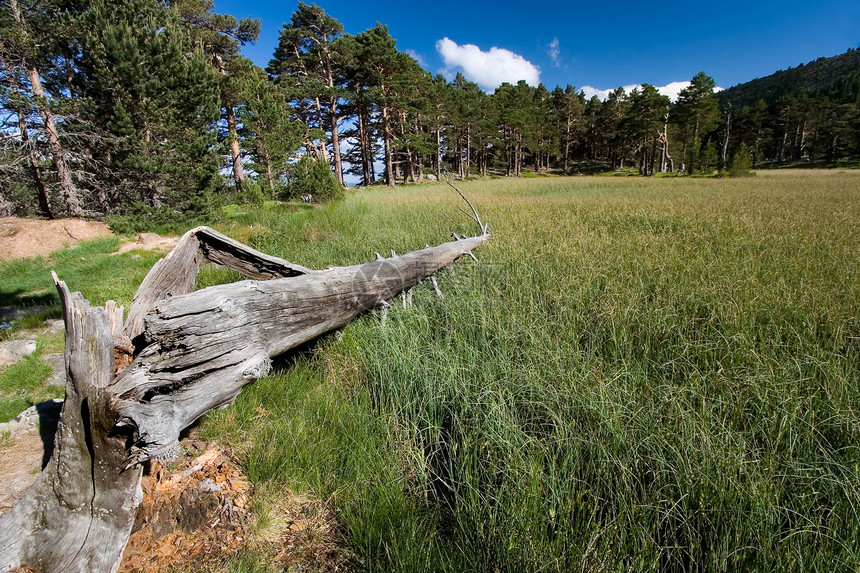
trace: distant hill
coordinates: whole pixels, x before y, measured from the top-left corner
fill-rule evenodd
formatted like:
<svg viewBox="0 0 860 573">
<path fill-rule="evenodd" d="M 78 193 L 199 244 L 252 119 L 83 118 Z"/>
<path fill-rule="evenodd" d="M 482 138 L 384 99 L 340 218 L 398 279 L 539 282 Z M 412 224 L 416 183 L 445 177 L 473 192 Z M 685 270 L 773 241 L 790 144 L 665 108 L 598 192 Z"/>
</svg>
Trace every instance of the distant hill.
<svg viewBox="0 0 860 573">
<path fill-rule="evenodd" d="M 781 96 L 791 95 L 798 97 L 822 98 L 826 97 L 835 102 L 860 104 L 860 49 L 850 49 L 846 53 L 827 58 L 822 57 L 814 61 L 791 68 L 729 88 L 716 94 L 722 108 L 730 101 L 734 107 L 753 106 L 759 99 L 763 99 L 769 106 L 775 103 Z"/>
</svg>

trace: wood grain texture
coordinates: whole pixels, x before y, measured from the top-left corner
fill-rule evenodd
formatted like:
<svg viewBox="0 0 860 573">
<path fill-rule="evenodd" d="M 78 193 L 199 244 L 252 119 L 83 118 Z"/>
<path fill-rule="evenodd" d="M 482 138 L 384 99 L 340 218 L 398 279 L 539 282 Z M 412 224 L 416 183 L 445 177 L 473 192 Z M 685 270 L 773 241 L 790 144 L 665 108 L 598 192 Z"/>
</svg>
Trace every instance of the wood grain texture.
<svg viewBox="0 0 860 573">
<path fill-rule="evenodd" d="M 63 305 L 66 328 L 66 398 L 51 459 L 33 486 L 10 512 L 0 519 L 0 573 L 22 566 L 43 572 L 115 571 L 129 536 L 140 497 L 141 462 L 170 457 L 176 452 L 180 432 L 210 410 L 231 404 L 244 385 L 269 373 L 272 358 L 346 324 L 363 312 L 386 304 L 387 300 L 423 281 L 490 238 L 483 225 L 481 235 L 349 267 L 313 270 L 259 252 L 204 226 L 186 232 L 172 252 L 154 266 L 139 287 L 122 328 L 122 310 L 111 301 L 103 308 L 92 308 L 80 293 L 73 293 L 54 276 Z M 204 258 L 254 278 L 195 291 L 196 276 Z"/>
<path fill-rule="evenodd" d="M 118 321 L 105 308 L 92 308 L 79 293 L 70 293 L 63 282 L 56 282 L 63 305 L 66 328 L 66 344 L 65 355 L 68 383 L 53 455 L 35 483 L 13 509 L 0 520 L 0 571 L 9 571 L 20 566 L 47 572 L 68 572 L 115 571 L 133 525 L 135 511 L 140 500 L 140 466 L 123 471 L 127 456 L 126 437 L 114 433 L 116 415 L 108 387 L 114 372 L 114 339 L 111 323 Z"/>
</svg>

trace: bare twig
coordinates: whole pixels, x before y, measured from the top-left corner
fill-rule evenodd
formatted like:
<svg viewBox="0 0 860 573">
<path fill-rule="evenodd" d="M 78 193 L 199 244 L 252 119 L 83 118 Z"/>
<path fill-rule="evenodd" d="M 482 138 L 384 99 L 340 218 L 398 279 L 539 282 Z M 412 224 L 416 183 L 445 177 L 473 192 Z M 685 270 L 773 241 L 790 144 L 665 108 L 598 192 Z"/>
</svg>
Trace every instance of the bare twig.
<svg viewBox="0 0 860 573">
<path fill-rule="evenodd" d="M 456 186 L 452 183 L 450 174 L 446 173 L 447 184 L 456 191 L 461 198 L 468 204 L 472 211 L 473 215 L 469 215 L 466 211 L 460 208 L 462 212 L 474 220 L 478 225 L 482 234 L 487 234 L 487 226 L 482 223 L 478 214 L 474 206 Z"/>
</svg>

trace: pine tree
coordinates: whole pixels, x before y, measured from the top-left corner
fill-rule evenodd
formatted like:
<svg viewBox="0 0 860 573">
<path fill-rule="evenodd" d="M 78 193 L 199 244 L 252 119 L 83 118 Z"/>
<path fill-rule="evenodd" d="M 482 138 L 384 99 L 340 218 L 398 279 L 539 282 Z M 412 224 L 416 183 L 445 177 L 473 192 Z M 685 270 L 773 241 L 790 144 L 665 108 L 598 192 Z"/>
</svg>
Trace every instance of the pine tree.
<svg viewBox="0 0 860 573">
<path fill-rule="evenodd" d="M 562 160 L 562 168 L 564 173 L 568 173 L 570 160 L 573 146 L 579 139 L 584 125 L 583 118 L 585 107 L 584 95 L 576 92 L 572 85 L 568 85 L 563 89 L 557 86 L 551 94 L 552 104 L 553 127 L 558 135 L 558 144 L 559 154 Z"/>
<path fill-rule="evenodd" d="M 647 84 L 642 84 L 641 89 L 635 88 L 629 97 L 631 103 L 627 118 L 625 118 L 625 129 L 634 143 L 635 152 L 638 157 L 639 171 L 640 175 L 653 175 L 655 166 L 657 145 L 664 126 L 664 120 L 669 108 L 670 101 L 667 96 L 660 95 L 654 86 Z"/>
<path fill-rule="evenodd" d="M 732 177 L 740 177 L 752 175 L 751 166 L 751 157 L 750 152 L 746 144 L 741 143 L 735 152 L 728 167 L 728 174 Z"/>
<path fill-rule="evenodd" d="M 44 79 L 52 74 L 53 68 L 64 63 L 62 55 L 53 50 L 66 39 L 57 40 L 66 30 L 61 21 L 61 2 L 47 2 L 43 4 L 19 4 L 18 0 L 9 0 L 0 9 L 0 30 L 2 34 L 0 42 L 0 55 L 7 80 L 6 84 L 13 96 L 19 121 L 18 128 L 22 138 L 29 140 L 29 131 L 36 128 L 32 121 L 28 125 L 29 107 L 38 112 L 41 123 L 39 129 L 47 142 L 47 150 L 54 168 L 60 193 L 67 212 L 72 216 L 78 217 L 83 215 L 84 206 L 69 163 L 67 146 L 61 141 L 62 133 L 55 114 L 56 99 L 45 88 Z M 34 154 L 27 157 L 43 214 L 50 217 L 53 213 L 49 203 L 47 185 L 41 174 Z M 32 153 L 32 146 L 27 141 L 22 147 L 28 154 Z"/>
<path fill-rule="evenodd" d="M 188 38 L 175 14 L 160 3 L 150 0 L 131 0 L 121 3 L 94 0 L 84 18 L 86 32 L 81 39 L 82 50 L 79 65 L 83 80 L 81 97 L 87 101 L 89 117 L 94 129 L 99 126 L 107 132 L 92 151 L 109 165 L 114 185 L 111 189 L 111 205 L 118 210 L 136 200 L 151 208 L 165 204 L 182 207 L 198 193 L 210 188 L 217 170 L 217 159 L 213 153 L 213 125 L 219 115 L 218 77 L 200 48 L 190 52 Z"/>
<path fill-rule="evenodd" d="M 376 153 L 375 144 L 376 138 L 374 132 L 372 119 L 374 108 L 368 92 L 370 79 L 369 75 L 361 64 L 362 45 L 350 34 L 337 39 L 339 53 L 343 59 L 345 87 L 348 94 L 343 110 L 344 114 L 355 118 L 355 127 L 344 132 L 345 140 L 354 142 L 346 151 L 345 161 L 352 165 L 350 173 L 361 176 L 361 185 L 371 185 L 375 180 L 374 159 Z"/>
<path fill-rule="evenodd" d="M 343 26 L 338 20 L 328 14 L 320 7 L 299 2 L 297 11 L 293 13 L 290 23 L 284 24 L 280 34 L 279 43 L 267 70 L 275 80 L 293 91 L 295 99 L 311 101 L 313 106 L 305 109 L 311 113 L 316 112 L 316 126 L 329 132 L 332 149 L 332 161 L 337 180 L 343 185 L 343 171 L 340 146 L 340 130 L 339 123 L 342 118 L 338 108 L 341 98 L 346 97 L 344 72 L 346 57 L 340 50 L 341 45 L 336 41 L 343 35 Z M 321 154 L 326 157 L 326 145 L 322 144 Z M 311 124 L 309 117 L 305 122 Z"/>
<path fill-rule="evenodd" d="M 395 160 L 394 156 L 396 141 L 395 127 L 396 127 L 395 105 L 398 96 L 395 85 L 396 76 L 410 65 L 411 57 L 396 50 L 396 42 L 390 35 L 386 26 L 377 23 L 375 27 L 356 35 L 353 58 L 354 66 L 350 74 L 355 85 L 363 86 L 364 94 L 377 110 L 377 128 L 382 137 L 385 169 L 385 181 L 387 186 L 395 186 Z"/>
<path fill-rule="evenodd" d="M 237 188 L 241 188 L 245 177 L 236 120 L 235 107 L 241 104 L 239 94 L 230 88 L 237 83 L 230 81 L 229 75 L 231 70 L 245 70 L 243 66 L 232 66 L 242 45 L 255 42 L 259 38 L 260 20 L 247 18 L 239 20 L 230 15 L 215 13 L 212 0 L 173 0 L 169 3 L 179 17 L 191 39 L 190 48 L 194 50 L 201 50 L 220 74 L 220 97 L 223 116 L 227 124 L 227 141 L 229 145 L 234 182 Z"/>
<path fill-rule="evenodd" d="M 269 81 L 264 71 L 245 58 L 235 58 L 231 64 L 232 72 L 229 76 L 234 85 L 229 89 L 240 96 L 245 103 L 239 110 L 239 118 L 241 122 L 240 134 L 248 147 L 252 160 L 251 168 L 258 172 L 265 183 L 270 197 L 274 197 L 278 190 L 280 180 L 288 171 L 288 161 L 301 145 L 304 126 L 290 118 L 291 109 L 287 102 L 286 95 L 280 87 Z"/>
<path fill-rule="evenodd" d="M 692 173 L 698 169 L 698 159 L 702 140 L 706 139 L 719 122 L 719 109 L 714 94 L 715 81 L 703 72 L 699 72 L 691 81 L 691 85 L 680 92 L 677 103 L 674 108 L 673 121 L 681 126 L 682 141 L 684 148 L 684 159 L 688 173 Z"/>
<path fill-rule="evenodd" d="M 428 127 L 432 133 L 434 140 L 432 163 L 437 181 L 441 181 L 442 177 L 443 135 L 453 126 L 453 118 L 455 114 L 453 110 L 453 101 L 454 95 L 452 87 L 442 75 L 438 74 L 432 78 L 429 87 L 429 103 L 430 113 L 427 119 Z"/>
<path fill-rule="evenodd" d="M 607 98 L 600 106 L 600 110 L 597 119 L 597 135 L 601 151 L 596 158 L 602 159 L 608 162 L 613 169 L 622 168 L 631 144 L 631 134 L 623 128 L 623 121 L 629 115 L 630 101 L 628 95 L 624 89 L 620 87 L 610 93 Z"/>
<path fill-rule="evenodd" d="M 481 119 L 482 101 L 484 93 L 476 83 L 468 81 L 462 73 L 457 73 L 451 86 L 452 132 L 448 144 L 453 152 L 453 156 L 460 178 L 465 178 L 469 176 L 472 162 L 472 149 L 476 134 L 479 130 L 479 123 Z"/>
</svg>

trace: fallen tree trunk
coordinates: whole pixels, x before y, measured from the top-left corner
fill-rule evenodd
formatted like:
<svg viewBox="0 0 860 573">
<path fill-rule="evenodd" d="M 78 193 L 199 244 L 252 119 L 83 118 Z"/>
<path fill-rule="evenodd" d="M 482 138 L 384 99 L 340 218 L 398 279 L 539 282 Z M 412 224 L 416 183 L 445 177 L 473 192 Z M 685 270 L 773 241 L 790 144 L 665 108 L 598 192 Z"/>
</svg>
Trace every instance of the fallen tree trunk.
<svg viewBox="0 0 860 573">
<path fill-rule="evenodd" d="M 258 252 L 204 226 L 187 232 L 171 252 L 154 266 L 137 291 L 123 326 L 122 309 L 110 302 L 103 308 L 92 308 L 80 293 L 73 293 L 54 276 L 63 305 L 66 328 L 66 398 L 52 457 L 38 479 L 14 508 L 0 519 L 0 572 L 23 566 L 43 572 L 116 571 L 131 530 L 140 496 L 141 463 L 151 459 L 169 459 L 177 450 L 179 433 L 210 410 L 231 404 L 244 385 L 269 373 L 271 358 L 343 326 L 365 310 L 387 305 L 386 301 L 424 280 L 487 240 L 490 236 L 475 213 L 482 234 L 355 266 L 313 270 Z M 195 291 L 195 278 L 204 259 L 229 267 L 253 279 Z"/>
</svg>

